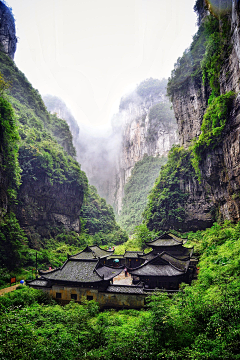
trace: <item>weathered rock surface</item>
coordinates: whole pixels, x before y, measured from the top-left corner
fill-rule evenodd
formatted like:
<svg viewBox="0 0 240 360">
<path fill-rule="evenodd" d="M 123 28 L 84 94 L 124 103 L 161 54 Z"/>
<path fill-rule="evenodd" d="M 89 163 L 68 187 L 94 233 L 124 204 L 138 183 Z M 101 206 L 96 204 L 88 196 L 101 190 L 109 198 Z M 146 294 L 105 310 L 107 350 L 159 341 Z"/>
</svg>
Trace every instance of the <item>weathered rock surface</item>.
<svg viewBox="0 0 240 360">
<path fill-rule="evenodd" d="M 9 57 L 13 59 L 16 49 L 17 39 L 15 31 L 15 21 L 10 9 L 1 1 L 0 2 L 0 43 L 2 47 L 2 49 Z"/>
<path fill-rule="evenodd" d="M 227 121 L 227 125 L 224 134 L 224 140 L 214 149 L 209 148 L 206 152 L 200 164 L 200 168 L 202 175 L 202 182 L 200 185 L 193 182 L 185 185 L 184 180 L 182 186 L 191 194 L 185 208 L 188 215 L 188 229 L 195 229 L 209 226 L 215 221 L 216 217 L 225 220 L 238 221 L 240 218 L 240 147 L 239 143 L 240 139 L 240 86 L 239 82 L 240 72 L 240 15 L 238 3 L 236 2 L 232 9 L 231 22 L 232 37 L 231 38 L 232 49 L 228 58 L 226 58 L 221 70 L 220 83 L 221 94 L 231 91 L 235 91 L 238 95 L 235 101 L 233 109 Z M 192 139 L 199 136 L 204 113 L 206 109 L 208 96 L 207 91 L 204 87 L 196 89 L 192 83 L 186 90 L 184 94 L 176 92 L 173 97 L 173 106 L 178 125 L 180 142 L 184 147 L 188 147 Z"/>
<path fill-rule="evenodd" d="M 80 231 L 80 224 L 79 217 L 81 208 L 83 201 L 83 192 L 79 193 L 79 188 L 72 183 L 71 184 L 65 183 L 61 184 L 57 183 L 50 184 L 47 174 L 43 172 L 38 175 L 38 179 L 35 181 L 26 177 L 23 178 L 23 182 L 19 189 L 18 200 L 18 204 L 14 210 L 21 226 L 24 230 L 30 241 L 32 246 L 38 247 L 40 242 L 41 238 L 48 238 L 57 234 L 61 228 L 67 231 Z"/>
</svg>

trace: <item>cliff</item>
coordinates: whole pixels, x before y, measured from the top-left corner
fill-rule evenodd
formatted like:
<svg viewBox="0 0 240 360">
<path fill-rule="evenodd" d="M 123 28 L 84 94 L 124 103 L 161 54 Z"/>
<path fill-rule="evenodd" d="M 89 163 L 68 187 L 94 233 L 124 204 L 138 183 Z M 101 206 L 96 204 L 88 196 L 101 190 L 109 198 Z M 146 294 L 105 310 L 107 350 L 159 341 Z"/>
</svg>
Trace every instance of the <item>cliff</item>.
<svg viewBox="0 0 240 360">
<path fill-rule="evenodd" d="M 195 169 L 195 175 L 192 171 L 188 175 L 179 173 L 176 183 L 180 190 L 187 196 L 181 206 L 184 214 L 184 223 L 179 223 L 170 217 L 172 227 L 177 229 L 194 230 L 210 226 L 215 220 L 223 220 L 238 221 L 240 214 L 240 150 L 239 146 L 240 126 L 239 68 L 240 54 L 240 42 L 239 3 L 228 1 L 218 1 L 214 8 L 209 2 L 197 1 L 195 7 L 199 14 L 201 24 L 190 48 L 177 63 L 168 84 L 168 93 L 172 100 L 174 112 L 177 120 L 180 143 L 189 155 L 189 166 L 193 165 Z M 148 215 L 149 227 L 154 228 L 153 222 L 154 214 L 160 213 L 153 201 L 148 208 Z M 155 188 L 155 195 L 160 196 L 163 177 Z"/>
<path fill-rule="evenodd" d="M 76 160 L 74 160 L 75 150 L 72 143 L 72 136 L 69 128 L 65 121 L 49 114 L 39 94 L 31 85 L 14 63 L 4 52 L 0 52 L 0 71 L 6 81 L 11 81 L 11 86 L 9 90 L 8 100 L 13 106 L 18 123 L 18 129 L 21 139 L 19 143 L 19 162 L 22 170 L 21 177 L 21 184 L 17 192 L 17 203 L 11 205 L 8 211 L 12 210 L 16 215 L 20 225 L 27 235 L 31 246 L 39 248 L 42 239 L 53 236 L 65 230 L 80 232 L 80 222 L 79 217 L 84 195 L 87 188 L 87 179 Z M 0 191 L 5 194 L 4 185 Z M 9 182 L 9 177 L 1 182 Z"/>
<path fill-rule="evenodd" d="M 112 196 L 112 201 L 118 214 L 121 211 L 125 185 L 130 177 L 135 164 L 144 158 L 145 154 L 149 156 L 158 157 L 166 156 L 174 143 L 178 143 L 177 124 L 172 110 L 170 109 L 171 105 L 166 96 L 166 92 L 165 88 L 166 84 L 166 80 L 147 79 L 140 84 L 133 93 L 129 94 L 121 99 L 118 117 L 121 123 L 121 143 L 119 153 L 117 160 L 115 193 Z"/>
<path fill-rule="evenodd" d="M 15 21 L 12 13 L 10 9 L 1 1 L 0 2 L 0 43 L 3 51 L 13 60 L 16 49 L 17 39 L 15 32 Z"/>
</svg>

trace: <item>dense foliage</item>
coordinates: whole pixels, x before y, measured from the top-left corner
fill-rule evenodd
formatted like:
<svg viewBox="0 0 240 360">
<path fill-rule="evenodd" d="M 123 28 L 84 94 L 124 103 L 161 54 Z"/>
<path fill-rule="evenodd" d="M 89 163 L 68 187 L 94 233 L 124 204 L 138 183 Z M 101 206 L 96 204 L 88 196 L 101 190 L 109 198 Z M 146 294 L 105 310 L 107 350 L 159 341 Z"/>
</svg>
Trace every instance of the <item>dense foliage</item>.
<svg viewBox="0 0 240 360">
<path fill-rule="evenodd" d="M 231 48 L 230 37 L 230 21 L 228 15 L 222 16 L 220 27 L 219 19 L 210 14 L 204 20 L 201 24 L 198 31 L 194 37 L 190 48 L 185 51 L 182 57 L 178 59 L 170 78 L 169 79 L 167 89 L 168 95 L 172 98 L 175 93 L 179 91 L 182 92 L 193 82 L 196 87 L 200 88 L 202 82 L 211 88 L 210 98 L 220 95 L 220 89 L 219 80 L 221 67 Z"/>
<path fill-rule="evenodd" d="M 3 217 L 0 222 L 0 268 L 11 270 L 21 265 L 21 250 L 23 249 L 23 245 L 28 243 L 25 235 L 18 222 L 13 212 L 9 212 Z M 0 286 L 1 284 L 1 275 L 0 277 Z"/>
<path fill-rule="evenodd" d="M 81 305 L 72 302 L 64 307 L 55 304 L 51 304 L 51 300 L 41 292 L 31 289 L 22 288 L 0 298 L 0 359 L 46 359 L 73 359 L 80 358 L 105 360 L 136 359 L 202 360 L 239 359 L 240 333 L 240 274 L 239 270 L 240 248 L 240 226 L 226 223 L 221 226 L 216 224 L 208 230 L 188 234 L 188 239 L 194 244 L 200 257 L 199 266 L 200 270 L 198 279 L 190 286 L 182 286 L 182 290 L 177 294 L 169 298 L 165 293 L 157 293 L 149 298 L 147 308 L 140 311 L 133 310 L 109 311 L 99 312 L 97 304 L 93 301 L 83 301 Z"/>
<path fill-rule="evenodd" d="M 124 195 L 122 209 L 120 214 L 117 218 L 121 227 L 130 233 L 133 233 L 135 226 L 140 224 L 142 221 L 142 214 L 144 210 L 147 203 L 147 197 L 158 175 L 162 165 L 166 164 L 166 158 L 162 157 L 161 158 L 157 157 L 148 156 L 145 154 L 142 160 L 136 163 L 132 171 L 131 177 L 128 180 L 124 188 Z"/>
<path fill-rule="evenodd" d="M 120 244 L 127 241 L 128 237 L 125 231 L 124 232 L 116 222 L 115 217 L 112 206 L 107 204 L 105 199 L 102 198 L 98 195 L 97 190 L 94 186 L 89 186 L 88 197 L 87 195 L 86 201 L 81 210 L 81 214 L 80 215 L 85 228 L 87 234 L 94 235 L 90 241 L 91 243 L 94 238 L 95 243 L 99 245 L 116 244 Z"/>
<path fill-rule="evenodd" d="M 211 103 L 208 107 L 204 116 L 201 127 L 201 133 L 198 139 L 194 141 L 192 148 L 193 154 L 194 156 L 192 160 L 193 165 L 198 175 L 198 179 L 201 180 L 201 177 L 199 165 L 203 157 L 204 152 L 209 148 L 214 149 L 223 139 L 224 130 L 226 125 L 228 115 L 232 107 L 232 104 L 235 97 L 235 93 L 231 91 L 227 93 L 219 96 L 213 99 Z"/>
<path fill-rule="evenodd" d="M 20 138 L 18 132 L 16 121 L 14 114 L 13 109 L 10 103 L 2 96 L 0 96 L 0 168 L 2 175 L 7 178 L 8 188 L 8 195 L 11 197 L 16 197 L 16 192 L 20 184 L 21 172 L 18 161 L 18 154 L 19 142 Z M 0 81 L 0 88 L 4 81 L 1 76 Z"/>
<path fill-rule="evenodd" d="M 192 154 L 190 150 L 186 150 L 182 147 L 178 146 L 173 146 L 168 156 L 168 163 L 162 167 L 158 178 L 156 181 L 154 186 L 149 195 L 147 206 L 143 214 L 146 223 L 149 229 L 152 230 L 159 231 L 163 229 L 168 229 L 172 227 L 181 229 L 183 226 L 185 218 L 185 212 L 184 205 L 189 195 L 181 186 L 182 180 L 183 178 L 186 183 L 196 177 L 194 169 L 191 162 Z"/>
</svg>

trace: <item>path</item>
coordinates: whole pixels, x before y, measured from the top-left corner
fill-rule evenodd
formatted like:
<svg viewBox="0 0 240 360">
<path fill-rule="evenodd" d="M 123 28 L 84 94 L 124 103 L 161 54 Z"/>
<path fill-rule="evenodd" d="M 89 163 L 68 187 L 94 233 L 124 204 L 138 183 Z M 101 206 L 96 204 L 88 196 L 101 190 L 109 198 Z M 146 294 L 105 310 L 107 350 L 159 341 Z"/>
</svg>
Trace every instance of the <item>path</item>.
<svg viewBox="0 0 240 360">
<path fill-rule="evenodd" d="M 132 285 L 132 278 L 130 274 L 129 273 L 127 277 L 125 277 L 125 271 L 122 271 L 119 275 L 113 278 L 113 284 L 116 285 Z"/>
<path fill-rule="evenodd" d="M 19 285 L 20 284 L 17 284 L 10 287 L 6 288 L 0 290 L 0 296 L 4 295 L 4 294 L 12 291 L 16 289 Z"/>
</svg>

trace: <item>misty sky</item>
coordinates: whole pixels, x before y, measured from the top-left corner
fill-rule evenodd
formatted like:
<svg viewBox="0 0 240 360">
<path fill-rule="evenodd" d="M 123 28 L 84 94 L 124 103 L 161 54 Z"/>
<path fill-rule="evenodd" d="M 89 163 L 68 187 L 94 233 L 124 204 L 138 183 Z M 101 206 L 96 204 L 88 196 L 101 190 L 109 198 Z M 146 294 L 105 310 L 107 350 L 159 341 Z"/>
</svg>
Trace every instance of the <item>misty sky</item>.
<svg viewBox="0 0 240 360">
<path fill-rule="evenodd" d="M 117 111 L 121 96 L 128 91 L 136 84 L 147 78 L 152 77 L 156 78 L 169 77 L 177 59 L 190 44 L 193 36 L 196 31 L 196 16 L 192 9 L 196 0 L 7 0 L 8 5 L 12 8 L 16 21 L 16 29 L 19 40 L 15 57 L 16 64 L 34 86 L 42 94 L 51 94 L 61 97 L 69 107 L 78 122 L 93 126 L 103 126 L 110 121 L 111 115 Z"/>
</svg>

